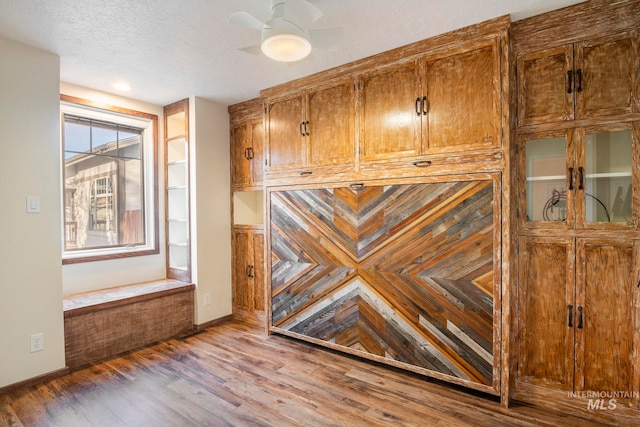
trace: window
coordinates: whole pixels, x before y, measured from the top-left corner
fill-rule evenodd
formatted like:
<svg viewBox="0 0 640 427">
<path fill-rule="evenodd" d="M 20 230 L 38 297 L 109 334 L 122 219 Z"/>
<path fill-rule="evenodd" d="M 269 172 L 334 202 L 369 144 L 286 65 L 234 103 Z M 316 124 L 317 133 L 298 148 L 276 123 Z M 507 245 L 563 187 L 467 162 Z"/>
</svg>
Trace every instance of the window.
<svg viewBox="0 0 640 427">
<path fill-rule="evenodd" d="M 63 263 L 90 261 L 158 253 L 157 176 L 157 116 L 145 113 L 113 107 L 98 106 L 90 102 L 61 95 L 63 171 L 64 239 Z"/>
</svg>

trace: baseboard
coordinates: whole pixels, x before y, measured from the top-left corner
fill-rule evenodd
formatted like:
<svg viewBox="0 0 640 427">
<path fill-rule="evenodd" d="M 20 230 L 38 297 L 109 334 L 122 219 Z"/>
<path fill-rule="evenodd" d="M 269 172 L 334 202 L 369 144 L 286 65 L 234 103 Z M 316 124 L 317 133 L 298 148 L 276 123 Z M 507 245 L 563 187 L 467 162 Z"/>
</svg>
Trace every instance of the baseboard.
<svg viewBox="0 0 640 427">
<path fill-rule="evenodd" d="M 233 316 L 234 315 L 228 315 L 220 318 L 209 321 L 202 324 L 196 324 L 194 325 L 194 329 L 196 332 L 201 331 L 210 327 L 215 326 L 227 321 L 232 320 Z"/>
<path fill-rule="evenodd" d="M 28 387 L 49 381 L 62 376 L 66 375 L 70 373 L 70 369 L 67 367 L 31 378 L 12 384 L 6 386 L 0 387 L 0 395 L 13 392 L 14 391 L 21 388 Z"/>
</svg>

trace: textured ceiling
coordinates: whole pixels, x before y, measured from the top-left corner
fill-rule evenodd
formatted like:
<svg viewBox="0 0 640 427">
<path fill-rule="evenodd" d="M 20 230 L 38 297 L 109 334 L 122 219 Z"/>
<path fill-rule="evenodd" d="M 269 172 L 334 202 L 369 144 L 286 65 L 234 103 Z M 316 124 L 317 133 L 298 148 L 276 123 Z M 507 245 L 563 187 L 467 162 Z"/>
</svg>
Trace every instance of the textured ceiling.
<svg viewBox="0 0 640 427">
<path fill-rule="evenodd" d="M 260 43 L 260 32 L 243 28 L 227 22 L 228 15 L 236 11 L 245 10 L 262 19 L 268 19 L 270 0 L 0 0 L 0 36 L 40 48 L 60 56 L 62 81 L 108 92 L 116 92 L 112 86 L 116 81 L 127 81 L 132 87 L 124 96 L 160 105 L 164 105 L 189 96 L 198 96 L 228 105 L 256 97 L 262 89 L 449 31 L 507 14 L 516 20 L 576 3 L 580 0 L 312 0 L 325 15 L 311 28 L 343 28 L 343 40 L 339 48 L 333 51 L 315 49 L 310 57 L 293 64 L 277 63 L 261 55 L 255 56 L 236 49 Z"/>
</svg>

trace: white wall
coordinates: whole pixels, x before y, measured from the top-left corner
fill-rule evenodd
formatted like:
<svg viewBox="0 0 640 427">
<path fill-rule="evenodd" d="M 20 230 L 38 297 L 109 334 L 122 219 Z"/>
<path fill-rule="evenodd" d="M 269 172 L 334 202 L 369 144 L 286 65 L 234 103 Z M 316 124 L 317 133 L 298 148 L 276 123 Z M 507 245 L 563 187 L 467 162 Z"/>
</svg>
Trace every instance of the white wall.
<svg viewBox="0 0 640 427">
<path fill-rule="evenodd" d="M 52 54 L 21 44 L 0 38 L 0 194 L 2 198 L 0 213 L 0 227 L 2 234 L 0 241 L 0 337 L 0 387 L 65 368 L 62 299 L 60 183 L 59 58 Z M 26 214 L 26 195 L 38 195 L 41 200 L 41 213 Z M 44 351 L 30 353 L 30 334 L 44 333 Z"/>
<path fill-rule="evenodd" d="M 65 295 L 164 278 L 166 276 L 165 261 L 164 232 L 164 168 L 163 163 L 164 155 L 163 148 L 164 144 L 163 125 L 163 107 L 134 100 L 120 96 L 97 91 L 63 82 L 60 86 L 60 93 L 97 102 L 103 104 L 125 108 L 157 115 L 158 119 L 158 175 L 160 216 L 159 220 L 160 234 L 160 254 L 154 255 L 133 257 L 104 261 L 67 264 L 62 267 L 63 277 L 63 291 Z"/>
<path fill-rule="evenodd" d="M 196 97 L 191 97 L 189 106 L 190 112 L 191 182 L 192 190 L 191 205 L 192 223 L 192 279 L 196 284 L 196 324 L 201 325 L 205 323 L 232 314 L 231 273 L 231 237 L 229 123 L 227 107 Z M 204 293 L 211 294 L 211 305 L 204 305 Z"/>
</svg>

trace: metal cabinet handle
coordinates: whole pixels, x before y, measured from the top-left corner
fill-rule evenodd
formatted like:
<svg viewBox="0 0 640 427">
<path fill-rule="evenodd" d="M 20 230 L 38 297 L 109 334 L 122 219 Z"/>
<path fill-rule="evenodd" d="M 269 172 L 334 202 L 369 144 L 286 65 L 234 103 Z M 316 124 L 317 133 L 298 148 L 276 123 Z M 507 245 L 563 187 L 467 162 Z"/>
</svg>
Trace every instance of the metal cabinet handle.
<svg viewBox="0 0 640 427">
<path fill-rule="evenodd" d="M 300 172 L 299 175 L 302 176 L 307 176 L 312 174 L 312 172 L 310 171 L 302 171 L 304 172 Z"/>
<path fill-rule="evenodd" d="M 354 189 L 355 190 L 360 190 L 364 188 L 366 186 L 362 183 L 352 183 L 351 185 L 350 183 L 350 188 Z"/>
<path fill-rule="evenodd" d="M 305 130 L 304 134 L 305 136 L 309 136 L 309 132 L 308 128 L 309 124 L 309 121 L 305 121 L 307 122 L 304 122 L 304 132 Z"/>
<path fill-rule="evenodd" d="M 573 70 L 569 70 L 568 72 L 567 70 L 567 82 L 568 86 L 567 93 L 572 93 L 573 85 Z"/>
<path fill-rule="evenodd" d="M 253 278 L 253 265 L 248 265 L 246 269 L 246 274 L 249 278 Z"/>
<path fill-rule="evenodd" d="M 573 327 L 573 307 L 572 305 L 568 305 L 567 307 L 568 313 L 568 327 Z"/>
<path fill-rule="evenodd" d="M 253 147 L 248 147 L 247 150 L 247 154 L 246 158 L 249 160 L 255 159 L 254 158 L 254 152 Z"/>
<path fill-rule="evenodd" d="M 305 134 L 303 130 L 304 122 L 300 122 L 299 126 L 299 130 L 302 136 L 303 136 L 304 138 Z"/>
<path fill-rule="evenodd" d="M 432 161 L 430 160 L 422 160 L 420 161 L 416 161 L 412 162 L 413 165 L 417 167 L 427 167 L 432 165 Z"/>
<path fill-rule="evenodd" d="M 420 116 L 421 114 L 421 100 L 419 96 L 415 101 L 415 109 L 417 116 Z"/>
<path fill-rule="evenodd" d="M 584 169 L 583 167 L 579 167 L 578 169 L 579 175 L 579 183 L 578 189 L 582 190 L 583 188 L 584 190 Z"/>
<path fill-rule="evenodd" d="M 577 327 L 578 329 L 582 329 L 583 327 L 583 308 L 584 307 L 580 306 L 578 308 L 578 322 Z"/>
<path fill-rule="evenodd" d="M 578 81 L 577 85 L 576 92 L 581 92 L 582 90 L 582 71 L 583 70 L 580 69 L 576 70 L 576 73 Z"/>
<path fill-rule="evenodd" d="M 573 181 L 573 172 L 574 168 L 573 167 L 569 167 L 569 190 L 574 190 Z"/>
<path fill-rule="evenodd" d="M 426 115 L 427 113 L 427 107 L 426 109 L 427 103 L 427 97 L 425 96 L 423 96 L 421 103 L 421 110 L 423 115 Z"/>
</svg>

